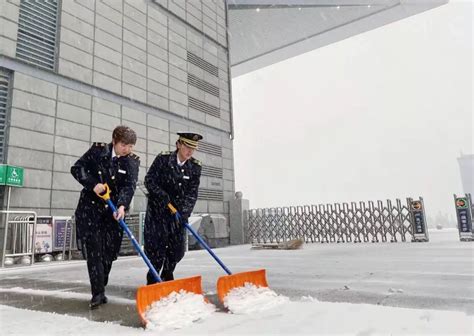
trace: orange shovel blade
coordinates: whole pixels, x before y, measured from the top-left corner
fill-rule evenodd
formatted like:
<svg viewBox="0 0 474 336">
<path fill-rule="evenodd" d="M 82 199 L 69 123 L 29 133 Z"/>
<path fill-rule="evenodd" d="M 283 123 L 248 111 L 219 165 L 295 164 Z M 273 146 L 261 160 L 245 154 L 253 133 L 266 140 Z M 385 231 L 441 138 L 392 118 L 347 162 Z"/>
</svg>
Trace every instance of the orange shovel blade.
<svg viewBox="0 0 474 336">
<path fill-rule="evenodd" d="M 219 277 L 217 283 L 217 292 L 219 300 L 223 302 L 225 297 L 230 290 L 237 287 L 243 287 L 246 283 L 250 283 L 258 287 L 269 287 L 266 278 L 266 272 L 264 268 L 260 270 L 252 271 L 236 273 L 229 275 Z"/>
<path fill-rule="evenodd" d="M 136 300 L 136 307 L 143 325 L 147 325 L 147 321 L 145 317 L 145 313 L 147 309 L 153 302 L 158 301 L 163 298 L 174 292 L 178 292 L 181 290 L 198 294 L 202 294 L 201 276 L 196 276 L 194 277 L 186 278 L 163 282 L 140 287 L 137 289 Z"/>
</svg>

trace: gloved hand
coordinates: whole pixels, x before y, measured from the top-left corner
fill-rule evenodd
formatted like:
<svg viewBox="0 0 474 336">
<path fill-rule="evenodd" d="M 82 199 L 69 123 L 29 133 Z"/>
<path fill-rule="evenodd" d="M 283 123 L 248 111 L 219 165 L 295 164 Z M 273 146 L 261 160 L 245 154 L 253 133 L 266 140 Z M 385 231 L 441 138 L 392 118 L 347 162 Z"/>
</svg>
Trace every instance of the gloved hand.
<svg viewBox="0 0 474 336">
<path fill-rule="evenodd" d="M 177 210 L 175 206 L 170 202 L 168 202 L 167 205 L 168 210 L 170 211 L 172 215 L 175 215 L 177 212 Z"/>
<path fill-rule="evenodd" d="M 167 205 L 168 208 L 173 217 L 173 221 L 174 229 L 175 229 L 179 230 L 182 226 L 181 220 L 181 216 L 174 205 L 170 202 Z"/>
</svg>

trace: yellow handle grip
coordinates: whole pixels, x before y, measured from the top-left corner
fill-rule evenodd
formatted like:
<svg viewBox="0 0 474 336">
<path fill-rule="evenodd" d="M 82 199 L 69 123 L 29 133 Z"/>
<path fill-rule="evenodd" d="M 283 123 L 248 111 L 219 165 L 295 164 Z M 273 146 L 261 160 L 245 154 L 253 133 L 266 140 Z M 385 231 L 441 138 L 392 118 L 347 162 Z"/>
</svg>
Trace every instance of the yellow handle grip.
<svg viewBox="0 0 474 336">
<path fill-rule="evenodd" d="M 110 188 L 107 183 L 104 184 L 105 190 L 102 194 L 99 194 L 99 197 L 106 201 L 110 199 Z"/>
<path fill-rule="evenodd" d="M 176 214 L 177 210 L 171 203 L 167 203 L 169 204 L 167 205 L 173 215 Z"/>
</svg>

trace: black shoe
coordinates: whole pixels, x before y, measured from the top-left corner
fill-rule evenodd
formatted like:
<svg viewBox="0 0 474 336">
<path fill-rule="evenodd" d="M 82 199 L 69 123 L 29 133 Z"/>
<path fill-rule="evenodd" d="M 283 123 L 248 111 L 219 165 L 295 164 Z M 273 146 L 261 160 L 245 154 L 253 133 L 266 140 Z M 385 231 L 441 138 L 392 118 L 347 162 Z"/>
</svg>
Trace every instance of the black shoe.
<svg viewBox="0 0 474 336">
<path fill-rule="evenodd" d="M 147 286 L 150 285 L 157 283 L 157 281 L 151 273 L 152 272 L 148 272 L 146 277 L 147 281 Z"/>
<path fill-rule="evenodd" d="M 100 293 L 92 296 L 92 299 L 90 300 L 89 307 L 91 310 L 94 309 L 98 308 L 101 304 L 105 304 L 108 302 L 107 298 L 104 293 Z"/>
</svg>

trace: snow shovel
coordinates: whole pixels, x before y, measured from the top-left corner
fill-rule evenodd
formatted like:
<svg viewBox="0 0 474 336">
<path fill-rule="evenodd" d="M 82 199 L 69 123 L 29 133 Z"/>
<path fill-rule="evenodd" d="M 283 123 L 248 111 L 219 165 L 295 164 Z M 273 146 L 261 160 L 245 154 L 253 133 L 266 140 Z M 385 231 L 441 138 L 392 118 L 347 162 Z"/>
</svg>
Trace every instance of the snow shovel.
<svg viewBox="0 0 474 336">
<path fill-rule="evenodd" d="M 205 248 L 209 253 L 223 269 L 228 275 L 219 277 L 217 283 L 217 292 L 219 300 L 223 303 L 225 297 L 230 290 L 237 287 L 243 287 L 247 283 L 251 283 L 258 287 L 269 287 L 266 278 L 266 273 L 265 269 L 236 273 L 232 273 L 215 254 L 207 244 L 192 227 L 188 223 L 184 223 L 184 225 L 193 235 L 197 239 L 201 246 Z M 175 217 L 176 221 L 180 222 L 181 216 L 170 202 L 168 206 L 171 212 Z"/>
<path fill-rule="evenodd" d="M 146 255 L 142 250 L 139 244 L 133 234 L 128 227 L 123 219 L 119 219 L 119 223 L 126 233 L 132 242 L 135 249 L 143 259 L 158 283 L 150 285 L 142 286 L 137 289 L 136 300 L 136 306 L 142 323 L 146 326 L 147 322 L 145 315 L 147 308 L 155 301 L 157 301 L 173 292 L 178 292 L 182 289 L 188 292 L 192 292 L 198 294 L 202 294 L 201 276 L 197 276 L 169 281 L 163 282 L 162 280 Z M 109 206 L 114 213 L 118 211 L 110 198 L 110 189 L 108 185 L 104 184 L 106 190 L 100 196 Z"/>
</svg>

